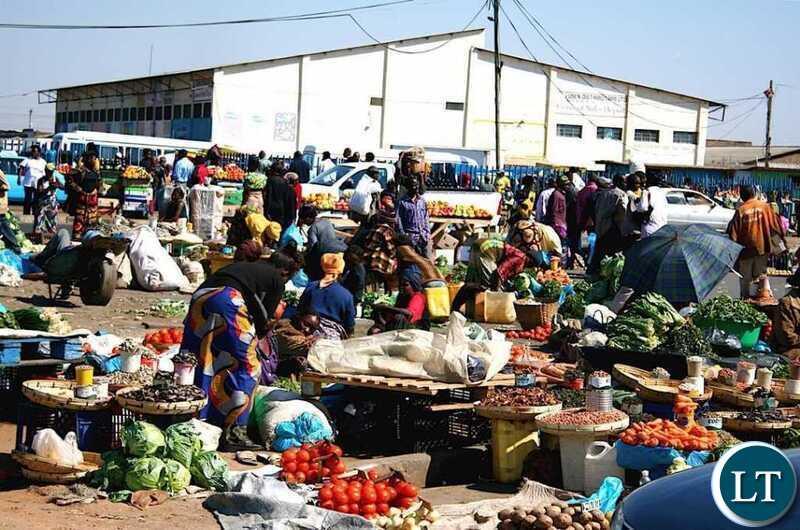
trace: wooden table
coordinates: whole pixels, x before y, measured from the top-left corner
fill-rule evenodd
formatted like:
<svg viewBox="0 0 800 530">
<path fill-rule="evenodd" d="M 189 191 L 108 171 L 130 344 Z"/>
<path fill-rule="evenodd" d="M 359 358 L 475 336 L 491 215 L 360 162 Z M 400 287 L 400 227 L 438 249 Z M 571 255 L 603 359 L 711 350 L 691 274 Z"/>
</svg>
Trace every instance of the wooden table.
<svg viewBox="0 0 800 530">
<path fill-rule="evenodd" d="M 349 375 L 345 374 L 329 375 L 310 372 L 301 376 L 301 383 L 312 383 L 314 392 L 310 395 L 319 395 L 322 384 L 340 384 L 349 386 L 409 393 L 421 395 L 433 396 L 442 391 L 481 388 L 487 388 L 499 386 L 514 386 L 515 379 L 513 374 L 498 374 L 492 380 L 476 385 L 469 385 L 462 383 L 449 383 L 420 379 L 362 375 Z"/>
</svg>

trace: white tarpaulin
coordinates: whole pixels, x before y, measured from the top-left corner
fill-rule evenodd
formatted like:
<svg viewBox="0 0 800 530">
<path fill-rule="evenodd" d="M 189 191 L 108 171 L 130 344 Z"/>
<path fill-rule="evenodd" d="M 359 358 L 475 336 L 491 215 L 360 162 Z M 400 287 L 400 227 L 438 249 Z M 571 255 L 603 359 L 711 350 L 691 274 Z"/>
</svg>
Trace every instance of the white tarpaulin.
<svg viewBox="0 0 800 530">
<path fill-rule="evenodd" d="M 313 369 L 325 374 L 360 374 L 427 379 L 445 382 L 476 384 L 490 379 L 496 375 L 509 360 L 511 345 L 502 335 L 492 330 L 488 340 L 471 341 L 465 334 L 466 319 L 459 313 L 451 313 L 446 335 L 420 330 L 393 331 L 370 336 L 342 341 L 320 339 L 309 351 L 308 362 Z"/>
</svg>

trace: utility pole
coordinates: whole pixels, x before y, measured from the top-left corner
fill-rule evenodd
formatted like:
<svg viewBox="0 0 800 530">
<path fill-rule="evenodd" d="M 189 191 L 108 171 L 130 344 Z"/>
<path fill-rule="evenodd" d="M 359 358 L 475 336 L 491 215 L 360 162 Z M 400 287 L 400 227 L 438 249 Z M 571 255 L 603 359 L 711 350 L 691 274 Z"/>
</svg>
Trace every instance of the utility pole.
<svg viewBox="0 0 800 530">
<path fill-rule="evenodd" d="M 32 116 L 33 110 L 31 109 L 29 109 L 28 116 L 29 116 L 28 123 L 28 129 L 32 129 Z"/>
<path fill-rule="evenodd" d="M 501 69 L 500 46 L 499 36 L 500 18 L 500 0 L 493 0 L 494 45 L 495 81 L 495 132 L 496 172 L 501 169 L 501 156 L 500 125 L 501 85 Z"/>
<path fill-rule="evenodd" d="M 771 127 L 772 105 L 774 95 L 773 82 L 774 81 L 770 80 L 769 87 L 764 93 L 767 98 L 766 136 L 765 147 L 765 167 L 770 168 L 771 148 Z"/>
</svg>

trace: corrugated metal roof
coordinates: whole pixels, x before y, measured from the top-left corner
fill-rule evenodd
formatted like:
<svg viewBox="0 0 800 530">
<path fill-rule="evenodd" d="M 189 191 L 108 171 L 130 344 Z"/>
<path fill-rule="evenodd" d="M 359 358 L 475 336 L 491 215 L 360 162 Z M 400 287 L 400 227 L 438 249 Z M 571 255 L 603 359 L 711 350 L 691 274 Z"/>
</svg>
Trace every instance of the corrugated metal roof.
<svg viewBox="0 0 800 530">
<path fill-rule="evenodd" d="M 765 146 L 706 146 L 704 163 L 708 166 L 725 167 L 750 166 L 763 159 L 765 155 Z M 771 155 L 773 158 L 800 150 L 800 146 L 771 146 Z"/>
</svg>

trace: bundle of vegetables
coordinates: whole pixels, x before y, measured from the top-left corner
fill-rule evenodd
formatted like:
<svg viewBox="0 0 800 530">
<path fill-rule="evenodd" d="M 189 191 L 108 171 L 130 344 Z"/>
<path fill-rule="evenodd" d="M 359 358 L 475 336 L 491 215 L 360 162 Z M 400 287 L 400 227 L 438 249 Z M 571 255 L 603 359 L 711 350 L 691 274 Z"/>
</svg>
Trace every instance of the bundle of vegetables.
<svg viewBox="0 0 800 530">
<path fill-rule="evenodd" d="M 460 262 L 454 265 L 451 269 L 448 275 L 446 275 L 446 280 L 448 284 L 453 284 L 464 283 L 468 266 L 464 263 Z"/>
<path fill-rule="evenodd" d="M 800 447 L 800 429 L 794 428 L 790 428 L 783 431 L 781 435 L 779 443 L 779 447 L 783 449 L 797 448 Z"/>
<path fill-rule="evenodd" d="M 739 324 L 754 328 L 764 326 L 768 321 L 767 316 L 752 305 L 742 300 L 734 299 L 725 294 L 704 301 L 698 305 L 696 310 L 692 317 L 693 321 L 701 323 L 721 322 Z"/>
<path fill-rule="evenodd" d="M 559 309 L 559 313 L 566 318 L 575 319 L 583 319 L 586 307 L 588 305 L 584 293 L 576 291 L 565 298 Z"/>
<path fill-rule="evenodd" d="M 13 312 L 14 317 L 19 325 L 20 329 L 35 331 L 42 331 L 47 332 L 49 328 L 49 321 L 42 316 L 42 312 L 39 308 L 30 307 L 28 308 L 20 309 Z"/>
<path fill-rule="evenodd" d="M 368 292 L 364 294 L 364 298 L 362 304 L 362 318 L 372 318 L 373 307 L 376 305 L 388 305 L 393 306 L 396 301 L 396 294 L 382 294 L 375 292 Z"/>
<path fill-rule="evenodd" d="M 618 291 L 620 286 L 620 282 L 625 262 L 624 254 L 618 253 L 612 256 L 608 256 L 601 261 L 600 270 L 600 277 L 608 282 L 608 291 L 611 296 Z"/>
<path fill-rule="evenodd" d="M 656 331 L 659 335 L 663 335 L 675 327 L 683 325 L 686 321 L 675 309 L 669 301 L 659 294 L 651 292 L 639 297 L 629 304 L 623 314 L 632 314 L 644 318 L 649 318 L 653 320 Z"/>
<path fill-rule="evenodd" d="M 11 211 L 9 211 L 4 215 L 9 225 L 17 243 L 19 245 L 23 252 L 31 252 L 34 247 L 31 241 L 27 237 L 21 226 L 19 221 Z M 4 244 L 3 248 L 5 248 Z"/>
<path fill-rule="evenodd" d="M 659 345 L 663 336 L 672 329 L 685 323 L 684 319 L 664 297 L 655 293 L 648 293 L 631 302 L 622 313 L 608 325 L 607 334 L 609 338 L 608 347 L 631 351 L 649 352 Z"/>
<path fill-rule="evenodd" d="M 249 172 L 245 177 L 244 181 L 244 185 L 245 189 L 250 190 L 262 190 L 266 186 L 267 178 L 263 173 L 257 172 Z"/>
<path fill-rule="evenodd" d="M 291 290 L 285 290 L 282 299 L 288 306 L 296 306 L 299 304 L 300 296 L 297 291 Z"/>
<path fill-rule="evenodd" d="M 435 265 L 438 271 L 442 276 L 446 278 L 449 274 L 451 270 L 451 266 L 450 266 L 446 256 L 438 256 L 435 260 Z"/>
<path fill-rule="evenodd" d="M 663 354 L 675 354 L 685 356 L 691 356 L 695 355 L 712 359 L 716 359 L 720 358 L 714 352 L 711 345 L 705 337 L 700 329 L 690 322 L 674 328 L 668 332 L 664 340 L 656 349 L 656 353 Z"/>
<path fill-rule="evenodd" d="M 716 433 L 696 424 L 684 429 L 673 422 L 659 418 L 646 423 L 642 422 L 634 423 L 620 435 L 620 440 L 627 445 L 641 445 L 649 447 L 664 447 L 673 448 L 680 451 L 711 450 L 716 448 L 718 441 Z"/>
<path fill-rule="evenodd" d="M 4 311 L 0 313 L 0 328 L 15 329 L 21 329 L 12 311 Z"/>
<path fill-rule="evenodd" d="M 540 291 L 536 295 L 537 299 L 543 302 L 551 303 L 559 300 L 561 294 L 562 286 L 560 282 L 553 280 L 548 280 L 543 283 Z"/>
<path fill-rule="evenodd" d="M 541 291 L 542 287 L 540 283 L 535 279 L 534 275 L 528 272 L 522 272 L 513 278 L 512 282 L 514 291 L 515 291 L 517 298 L 522 299 L 531 298 Z"/>
<path fill-rule="evenodd" d="M 567 285 L 572 282 L 567 273 L 564 269 L 560 269 L 552 270 L 549 269 L 544 271 L 539 271 L 536 275 L 536 280 L 541 283 L 549 281 L 555 281 L 563 285 Z"/>
<path fill-rule="evenodd" d="M 188 311 L 188 302 L 181 300 L 161 299 L 150 306 L 147 312 L 151 315 L 164 318 L 181 317 L 185 316 Z"/>
</svg>

